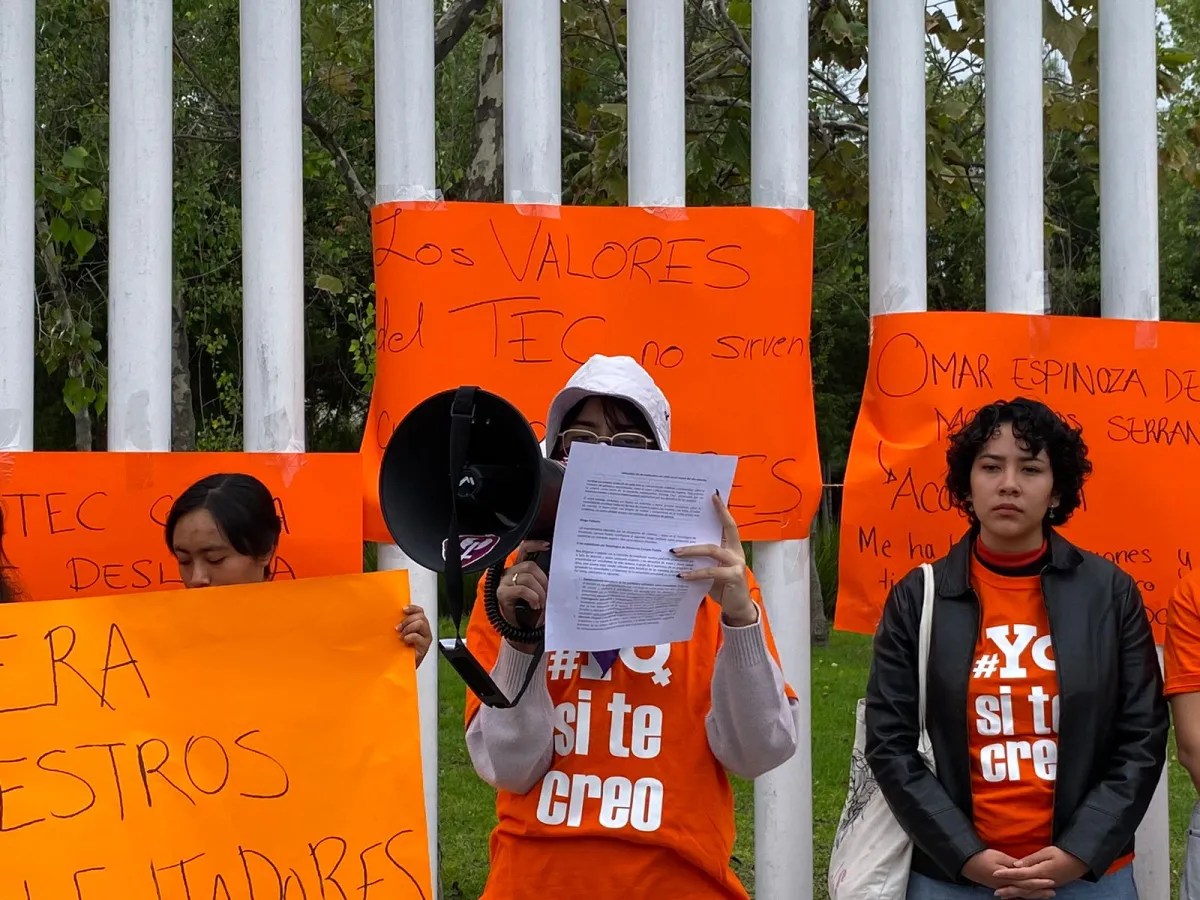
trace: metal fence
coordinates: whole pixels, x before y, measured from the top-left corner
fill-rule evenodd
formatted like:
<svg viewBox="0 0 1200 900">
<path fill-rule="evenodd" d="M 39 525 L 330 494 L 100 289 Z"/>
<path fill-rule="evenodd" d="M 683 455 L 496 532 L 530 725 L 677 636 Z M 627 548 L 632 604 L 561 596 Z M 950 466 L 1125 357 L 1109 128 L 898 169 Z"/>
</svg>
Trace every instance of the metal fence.
<svg viewBox="0 0 1200 900">
<path fill-rule="evenodd" d="M 172 0 L 111 0 L 111 67 L 108 447 L 118 451 L 170 450 L 172 211 Z M 303 269 L 300 38 L 301 0 L 241 0 L 241 79 L 245 446 L 248 451 L 304 450 Z M 1104 0 L 1100 15 L 1102 308 L 1105 317 L 1158 318 L 1155 0 Z M 1042 314 L 1047 308 L 1043 257 L 1042 0 L 988 0 L 986 29 L 987 309 Z M 878 0 L 870 5 L 870 302 L 872 315 L 926 309 L 925 1 Z M 34 116 L 36 0 L 0 1 L 0 449 L 33 450 L 34 370 Z M 375 0 L 377 200 L 435 197 L 434 0 Z M 685 205 L 684 0 L 628 0 L 628 156 L 630 204 L 649 206 Z M 808 200 L 808 4 L 802 0 L 755 0 L 752 12 L 752 204 L 804 208 Z M 561 202 L 560 0 L 506 0 L 503 20 L 505 201 L 513 203 Z M 813 881 L 811 746 L 803 740 L 794 759 L 755 783 L 756 895 L 767 900 L 805 898 Z M 810 722 L 808 541 L 757 544 L 754 559 L 788 678 L 799 694 L 801 723 Z M 1165 781 L 1139 836 L 1137 874 L 1143 897 L 1165 900 L 1170 889 Z M 418 675 L 432 860 L 437 861 L 437 666 L 427 664 Z M 413 601 L 436 613 L 436 580 L 430 572 L 412 571 Z M 395 547 L 380 547 L 382 566 L 410 566 Z"/>
</svg>

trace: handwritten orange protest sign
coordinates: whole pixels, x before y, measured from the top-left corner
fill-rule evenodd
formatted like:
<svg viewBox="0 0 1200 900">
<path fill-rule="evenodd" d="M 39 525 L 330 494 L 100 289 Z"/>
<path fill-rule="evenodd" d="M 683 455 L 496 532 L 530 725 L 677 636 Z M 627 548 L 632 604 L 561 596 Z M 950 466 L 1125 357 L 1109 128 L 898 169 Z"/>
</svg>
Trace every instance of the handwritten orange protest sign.
<svg viewBox="0 0 1200 900">
<path fill-rule="evenodd" d="M 672 450 L 733 454 L 740 458 L 731 504 L 746 540 L 803 537 L 820 498 L 821 479 L 816 445 L 809 348 L 813 220 L 811 212 L 742 208 L 659 210 L 621 208 L 521 207 L 487 204 L 391 204 L 374 209 L 374 238 L 377 291 L 377 375 L 363 443 L 367 538 L 389 540 L 378 510 L 378 469 L 383 447 L 404 415 L 427 396 L 463 384 L 474 384 L 508 399 L 524 412 L 541 440 L 551 397 L 592 354 L 630 355 L 646 367 L 672 402 Z"/>
<path fill-rule="evenodd" d="M 420 900 L 431 896 L 413 656 L 392 630 L 409 598 L 405 573 L 383 573 L 195 591 L 0 606 L 0 896 L 33 900 L 159 898 L 231 899 L 372 896 Z"/>
<path fill-rule="evenodd" d="M 274 568 L 276 580 L 360 572 L 362 567 L 361 463 L 354 454 L 151 453 L 0 453 L 0 503 L 4 516 L 4 551 L 15 568 L 16 580 L 25 599 L 45 600 L 180 587 L 178 568 L 165 543 L 163 526 L 174 498 L 200 478 L 218 472 L 243 472 L 257 477 L 272 491 L 284 528 Z"/>
<path fill-rule="evenodd" d="M 1200 493 L 1200 370 L 1197 364 L 1200 325 L 977 313 L 890 314 L 874 318 L 869 371 L 846 474 L 840 545 L 839 588 L 835 626 L 850 631 L 873 632 L 890 586 L 918 564 L 942 556 L 966 530 L 966 519 L 951 510 L 945 486 L 947 436 L 976 408 L 994 400 L 1025 396 L 1042 401 L 1081 428 L 1095 471 L 1085 486 L 1084 503 L 1063 531 L 1070 540 L 1119 564 L 1136 579 L 1160 642 L 1167 601 L 1177 580 L 1200 559 L 1200 533 L 1190 526 L 1193 498 Z"/>
</svg>

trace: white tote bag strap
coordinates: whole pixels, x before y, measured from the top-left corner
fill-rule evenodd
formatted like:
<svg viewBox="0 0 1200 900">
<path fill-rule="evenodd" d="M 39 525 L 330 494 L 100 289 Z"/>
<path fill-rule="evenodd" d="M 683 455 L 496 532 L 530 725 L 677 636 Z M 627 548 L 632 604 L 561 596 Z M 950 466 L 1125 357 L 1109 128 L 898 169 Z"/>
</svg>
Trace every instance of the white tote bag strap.
<svg viewBox="0 0 1200 900">
<path fill-rule="evenodd" d="M 921 565 L 923 577 L 924 593 L 920 625 L 919 644 L 919 721 L 921 741 L 927 741 L 926 720 L 927 673 L 932 631 L 935 588 L 932 566 L 926 563 Z"/>
</svg>

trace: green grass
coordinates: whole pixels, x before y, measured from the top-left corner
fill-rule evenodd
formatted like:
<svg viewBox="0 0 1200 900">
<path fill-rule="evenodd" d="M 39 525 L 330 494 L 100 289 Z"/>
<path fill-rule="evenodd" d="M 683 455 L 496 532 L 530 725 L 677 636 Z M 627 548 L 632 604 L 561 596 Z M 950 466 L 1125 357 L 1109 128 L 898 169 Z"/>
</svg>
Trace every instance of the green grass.
<svg viewBox="0 0 1200 900">
<path fill-rule="evenodd" d="M 855 703 L 864 688 L 870 656 L 870 638 L 834 631 L 827 647 L 812 650 L 812 713 L 814 849 L 814 900 L 827 900 L 825 877 L 831 842 L 845 796 Z M 466 751 L 462 726 L 464 688 L 452 669 L 440 658 L 440 773 L 439 816 L 441 829 L 442 881 L 445 900 L 476 900 L 481 893 L 487 875 L 488 837 L 495 822 L 493 791 L 474 774 Z M 1170 751 L 1171 840 L 1172 882 L 1177 880 L 1194 793 L 1186 772 L 1176 763 L 1173 739 Z M 733 867 L 749 891 L 754 895 L 753 792 L 751 783 L 735 779 L 737 831 Z"/>
</svg>

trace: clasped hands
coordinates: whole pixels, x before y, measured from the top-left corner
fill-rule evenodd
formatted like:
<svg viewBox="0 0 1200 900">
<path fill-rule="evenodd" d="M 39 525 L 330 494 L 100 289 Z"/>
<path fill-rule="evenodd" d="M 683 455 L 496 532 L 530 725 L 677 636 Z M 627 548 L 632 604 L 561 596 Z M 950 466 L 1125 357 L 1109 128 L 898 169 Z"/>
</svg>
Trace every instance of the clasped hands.
<svg viewBox="0 0 1200 900">
<path fill-rule="evenodd" d="M 1022 859 L 1016 859 L 1000 851 L 991 849 L 981 851 L 969 859 L 962 872 L 965 877 L 976 883 L 995 889 L 995 896 L 1007 900 L 1039 900 L 1056 896 L 1053 890 L 1079 878 L 1087 872 L 1087 865 L 1076 857 L 1054 846 L 1048 846 Z"/>
</svg>

